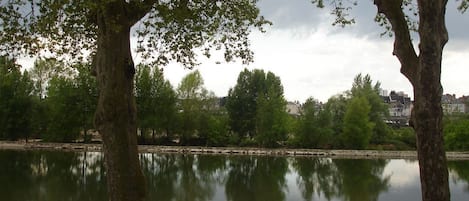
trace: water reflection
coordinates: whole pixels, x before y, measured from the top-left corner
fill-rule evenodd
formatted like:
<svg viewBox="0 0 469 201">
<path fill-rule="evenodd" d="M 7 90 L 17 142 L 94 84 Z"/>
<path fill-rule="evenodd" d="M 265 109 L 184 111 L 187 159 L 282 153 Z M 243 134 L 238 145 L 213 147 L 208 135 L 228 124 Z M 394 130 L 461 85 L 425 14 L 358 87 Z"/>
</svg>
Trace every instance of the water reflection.
<svg viewBox="0 0 469 201">
<path fill-rule="evenodd" d="M 292 164 L 298 175 L 297 182 L 303 196 L 304 200 L 310 201 L 317 197 L 319 198 L 324 197 L 327 201 L 335 197 L 345 201 L 377 200 L 380 194 L 388 190 L 390 176 L 383 175 L 383 171 L 388 161 L 382 159 L 374 160 L 363 160 L 337 159 L 333 160 L 325 158 L 296 158 Z"/>
<path fill-rule="evenodd" d="M 247 157 L 243 156 L 229 158 L 229 169 L 227 173 L 227 179 L 225 188 L 227 200 L 234 201 L 244 201 L 248 200 L 257 201 L 265 201 L 263 200 L 278 201 L 285 200 L 285 191 L 286 187 L 285 176 L 288 170 L 288 164 L 286 158 L 274 157 L 255 157 L 251 156 Z"/>
<path fill-rule="evenodd" d="M 17 201 L 40 201 L 44 200 L 51 201 L 55 201 L 72 200 L 106 200 L 106 190 L 105 186 L 103 160 L 101 154 L 95 153 L 72 153 L 50 152 L 26 152 L 0 151 L 0 194 L 2 200 Z"/>
<path fill-rule="evenodd" d="M 469 192 L 469 161 L 450 161 L 449 160 L 448 165 L 450 172 L 455 174 L 453 180 L 460 180 L 464 181 L 465 185 L 465 188 L 466 192 Z"/>
<path fill-rule="evenodd" d="M 177 201 L 181 200 L 188 201 L 223 200 L 235 201 L 256 200 L 286 201 L 295 200 L 342 200 L 347 201 L 370 200 L 417 200 L 421 197 L 418 176 L 418 166 L 416 161 L 394 160 L 356 160 L 317 158 L 301 158 L 234 156 L 183 155 L 171 154 L 141 154 L 140 159 L 147 179 L 148 195 L 147 200 Z M 0 151 L 0 200 L 19 201 L 60 201 L 65 200 L 78 201 L 107 200 L 103 159 L 101 153 L 35 152 Z M 466 200 L 469 195 L 469 161 L 449 161 L 452 200 Z"/>
</svg>

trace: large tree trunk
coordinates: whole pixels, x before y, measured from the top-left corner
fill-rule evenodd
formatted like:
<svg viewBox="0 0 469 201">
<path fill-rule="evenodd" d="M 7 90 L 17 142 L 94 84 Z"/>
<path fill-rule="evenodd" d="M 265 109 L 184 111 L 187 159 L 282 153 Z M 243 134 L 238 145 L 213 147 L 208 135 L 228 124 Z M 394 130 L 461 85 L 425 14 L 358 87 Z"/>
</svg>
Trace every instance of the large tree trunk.
<svg viewBox="0 0 469 201">
<path fill-rule="evenodd" d="M 422 199 L 425 201 L 450 201 L 447 164 L 444 146 L 442 120 L 443 114 L 441 104 L 441 100 L 443 91 L 440 80 L 441 76 L 441 69 L 442 53 L 444 46 L 448 40 L 448 36 L 445 24 L 445 16 L 446 0 L 432 1 L 419 0 L 419 30 L 420 41 L 419 48 L 420 52 L 419 59 L 419 67 L 417 75 L 415 76 L 414 91 L 415 102 L 413 116 L 413 123 L 417 136 L 417 144 L 421 183 L 422 193 Z"/>
<path fill-rule="evenodd" d="M 394 50 L 393 54 L 397 56 L 401 64 L 401 71 L 409 80 L 412 84 L 414 89 L 414 107 L 412 113 L 411 122 L 416 132 L 417 138 L 417 149 L 419 162 L 422 196 L 422 201 L 450 201 L 450 196 L 447 163 L 444 149 L 442 119 L 443 114 L 441 105 L 442 89 L 440 78 L 441 78 L 441 65 L 443 48 L 447 42 L 448 38 L 445 22 L 445 13 L 447 0 L 434 0 L 430 1 L 422 0 L 418 0 L 419 24 L 418 32 L 420 39 L 419 49 L 420 51 L 418 57 L 413 46 L 409 30 L 402 6 L 404 0 L 373 0 L 378 9 L 378 12 L 384 14 L 391 24 L 395 35 Z"/>
<path fill-rule="evenodd" d="M 96 126 L 103 139 L 103 143 L 109 200 L 114 201 L 139 201 L 143 200 L 145 193 L 144 177 L 139 163 L 137 146 L 136 109 L 133 86 L 134 70 L 130 49 L 130 40 L 129 35 L 132 24 L 127 20 L 123 14 L 125 12 L 123 3 L 112 3 L 112 5 L 106 5 L 97 13 L 98 25 L 98 46 L 95 63 L 97 80 L 100 91 L 98 104 L 95 119 Z"/>
</svg>

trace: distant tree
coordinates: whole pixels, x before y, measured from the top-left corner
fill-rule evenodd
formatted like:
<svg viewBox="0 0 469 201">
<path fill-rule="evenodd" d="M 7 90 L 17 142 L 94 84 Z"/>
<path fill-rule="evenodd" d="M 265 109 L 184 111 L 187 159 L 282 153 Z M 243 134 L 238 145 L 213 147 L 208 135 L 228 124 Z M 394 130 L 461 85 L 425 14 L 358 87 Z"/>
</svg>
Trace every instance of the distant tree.
<svg viewBox="0 0 469 201">
<path fill-rule="evenodd" d="M 319 105 L 318 101 L 312 98 L 308 98 L 304 104 L 302 105 L 299 119 L 295 134 L 295 144 L 300 147 L 307 148 L 320 148 L 325 146 L 332 142 L 331 138 L 333 134 L 331 113 L 320 105 Z"/>
<path fill-rule="evenodd" d="M 0 138 L 3 139 L 13 140 L 22 139 L 27 139 L 31 133 L 32 126 L 31 122 L 32 102 L 32 93 L 33 87 L 28 72 L 21 73 L 20 66 L 15 63 L 15 61 L 5 57 L 0 57 Z"/>
<path fill-rule="evenodd" d="M 272 72 L 268 72 L 266 76 L 265 82 L 266 92 L 260 93 L 257 100 L 256 123 L 256 131 L 257 135 L 255 137 L 256 141 L 261 145 L 267 147 L 273 147 L 278 146 L 278 142 L 284 141 L 287 137 L 288 127 L 287 121 L 288 115 L 286 111 L 286 101 L 283 94 L 283 87 L 279 77 L 275 76 Z"/>
<path fill-rule="evenodd" d="M 78 109 L 78 115 L 76 117 L 80 123 L 82 132 L 84 136 L 84 141 L 87 142 L 92 139 L 88 135 L 88 131 L 94 128 L 94 113 L 96 110 L 97 103 L 99 91 L 98 90 L 96 80 L 91 74 L 91 64 L 79 63 L 72 66 L 72 68 L 77 72 L 76 76 L 74 76 L 73 81 L 75 84 L 77 96 L 76 103 L 77 101 L 78 107 L 75 109 Z"/>
<path fill-rule="evenodd" d="M 78 138 L 82 124 L 79 117 L 81 115 L 79 110 L 80 106 L 78 101 L 79 99 L 78 91 L 74 82 L 73 79 L 62 76 L 58 76 L 51 79 L 48 86 L 47 103 L 49 106 L 49 115 L 50 117 L 47 132 L 42 135 L 42 138 L 47 141 L 64 142 L 70 142 Z"/>
<path fill-rule="evenodd" d="M 195 136 L 198 130 L 200 120 L 204 105 L 204 100 L 209 96 L 209 92 L 204 86 L 204 82 L 200 72 L 197 70 L 191 73 L 190 73 L 183 78 L 177 89 L 177 96 L 179 100 L 180 106 L 180 121 L 178 126 L 180 130 L 180 139 L 182 144 L 187 143 L 190 138 Z"/>
<path fill-rule="evenodd" d="M 164 78 L 163 70 L 155 67 L 152 74 L 153 86 L 155 88 L 156 92 L 154 103 L 156 103 L 155 108 L 154 108 L 156 112 L 155 121 L 152 127 L 153 132 L 151 133 L 154 141 L 155 132 L 160 133 L 164 132 L 168 138 L 170 138 L 174 129 L 175 125 L 174 125 L 176 113 L 176 104 L 177 100 L 176 93 L 173 88 L 170 82 Z"/>
<path fill-rule="evenodd" d="M 54 58 L 38 58 L 34 63 L 33 67 L 30 72 L 32 80 L 34 81 L 34 86 L 36 95 L 40 97 L 38 98 L 44 99 L 47 93 L 47 88 L 49 83 L 51 79 L 58 76 L 69 75 L 73 72 L 69 69 L 71 68 L 66 68 L 64 63 L 59 61 Z"/>
<path fill-rule="evenodd" d="M 247 137 L 252 137 L 256 135 L 256 121 L 257 101 L 260 94 L 264 93 L 265 89 L 265 71 L 257 69 L 250 71 L 248 69 L 244 69 L 238 76 L 237 83 L 234 87 L 229 90 L 226 106 L 228 113 L 230 117 L 230 121 L 231 129 L 236 133 L 242 138 Z"/>
<path fill-rule="evenodd" d="M 265 146 L 273 146 L 277 141 L 284 140 L 288 129 L 286 109 L 286 102 L 283 95 L 283 87 L 279 78 L 269 71 L 267 74 L 262 70 L 256 69 L 250 71 L 246 69 L 238 75 L 237 85 L 229 90 L 226 106 L 230 119 L 231 129 L 242 138 L 252 138 L 257 140 L 261 144 Z"/>
<path fill-rule="evenodd" d="M 212 92 L 207 94 L 202 100 L 202 106 L 197 130 L 198 136 L 203 144 L 210 146 L 226 146 L 229 142 L 229 119 L 225 108 L 221 106 L 220 99 L 218 98 Z"/>
<path fill-rule="evenodd" d="M 342 136 L 342 143 L 345 148 L 352 149 L 366 149 L 372 136 L 372 130 L 374 125 L 369 119 L 369 115 L 371 108 L 366 98 L 362 97 L 356 97 L 352 98 L 348 104 L 346 112 L 344 116 L 344 124 Z"/>
<path fill-rule="evenodd" d="M 140 130 L 140 143 L 144 143 L 146 134 L 149 128 L 151 128 L 154 123 L 155 118 L 156 114 L 155 105 L 156 107 L 157 102 L 155 102 L 156 92 L 151 75 L 151 69 L 146 66 L 138 66 L 135 81 L 136 98 L 137 112 L 139 114 L 137 117 L 137 125 Z"/>
<path fill-rule="evenodd" d="M 29 71 L 34 84 L 33 111 L 31 115 L 35 134 L 36 137 L 42 137 L 41 135 L 46 133 L 47 128 L 49 124 L 50 114 L 50 110 L 49 106 L 46 102 L 47 96 L 49 83 L 54 77 L 65 76 L 72 76 L 73 71 L 69 68 L 62 62 L 54 58 L 39 58 L 35 60 L 32 70 Z"/>
<path fill-rule="evenodd" d="M 332 138 L 335 143 L 339 141 L 338 137 L 342 134 L 343 130 L 343 124 L 345 113 L 347 109 L 347 105 L 349 100 L 343 95 L 341 94 L 342 95 L 337 95 L 332 97 L 328 99 L 328 101 L 325 105 L 325 110 L 329 113 L 331 117 L 333 134 Z"/>
<path fill-rule="evenodd" d="M 387 106 L 379 95 L 380 86 L 380 82 L 377 82 L 373 85 L 371 77 L 368 74 L 362 77 L 362 74 L 358 74 L 354 79 L 354 81 L 350 93 L 351 98 L 358 97 L 362 97 L 366 98 L 371 107 L 369 115 L 369 119 L 374 125 L 372 133 L 371 143 L 377 143 L 375 144 L 384 143 L 390 131 L 384 120 L 385 117 L 389 116 L 389 111 Z"/>
<path fill-rule="evenodd" d="M 138 65 L 135 83 L 136 95 L 138 118 L 138 125 L 140 129 L 141 142 L 144 142 L 146 133 L 151 130 L 152 140 L 155 141 L 156 134 L 166 133 L 166 137 L 170 136 L 173 130 L 176 112 L 176 95 L 172 86 L 168 80 L 165 80 L 163 73 L 159 68 L 147 65 Z"/>
</svg>

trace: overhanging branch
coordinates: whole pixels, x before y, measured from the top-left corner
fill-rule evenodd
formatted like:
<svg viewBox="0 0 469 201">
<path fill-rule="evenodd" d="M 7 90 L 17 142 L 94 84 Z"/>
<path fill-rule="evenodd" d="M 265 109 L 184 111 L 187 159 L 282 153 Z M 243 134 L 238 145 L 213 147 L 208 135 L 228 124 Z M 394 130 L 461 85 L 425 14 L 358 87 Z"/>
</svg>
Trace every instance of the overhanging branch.
<svg viewBox="0 0 469 201">
<path fill-rule="evenodd" d="M 384 15 L 388 19 L 391 24 L 393 33 L 395 37 L 393 54 L 398 58 L 401 64 L 401 73 L 405 75 L 415 87 L 416 82 L 416 78 L 417 72 L 419 65 L 418 57 L 413 46 L 408 25 L 406 20 L 405 15 L 402 9 L 403 0 L 374 0 L 374 4 L 377 6 L 378 12 Z"/>
</svg>

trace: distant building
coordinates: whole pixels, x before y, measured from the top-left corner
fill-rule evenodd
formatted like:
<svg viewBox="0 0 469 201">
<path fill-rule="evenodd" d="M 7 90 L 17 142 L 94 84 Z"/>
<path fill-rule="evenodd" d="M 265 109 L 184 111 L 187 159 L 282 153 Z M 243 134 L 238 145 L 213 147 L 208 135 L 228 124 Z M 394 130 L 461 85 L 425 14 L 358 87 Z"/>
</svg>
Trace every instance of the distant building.
<svg viewBox="0 0 469 201">
<path fill-rule="evenodd" d="M 293 102 L 289 101 L 286 106 L 287 113 L 293 116 L 299 116 L 300 114 L 300 110 L 301 106 L 299 102 L 297 101 Z"/>
<path fill-rule="evenodd" d="M 465 113 L 469 112 L 466 104 L 468 99 L 467 95 L 460 98 L 456 98 L 456 96 L 454 93 L 453 95 L 449 94 L 446 94 L 442 96 L 442 104 L 443 112 L 446 114 Z"/>
<path fill-rule="evenodd" d="M 411 99 L 408 95 L 403 92 L 390 91 L 392 92 L 387 95 L 381 94 L 381 97 L 386 104 L 388 104 L 389 115 L 390 115 L 388 119 L 387 118 L 387 122 L 394 124 L 404 125 L 408 125 L 410 119 L 411 113 L 413 106 Z M 381 90 L 381 91 L 386 92 L 385 90 Z"/>
</svg>

